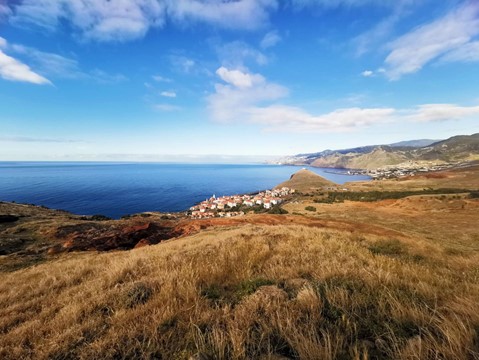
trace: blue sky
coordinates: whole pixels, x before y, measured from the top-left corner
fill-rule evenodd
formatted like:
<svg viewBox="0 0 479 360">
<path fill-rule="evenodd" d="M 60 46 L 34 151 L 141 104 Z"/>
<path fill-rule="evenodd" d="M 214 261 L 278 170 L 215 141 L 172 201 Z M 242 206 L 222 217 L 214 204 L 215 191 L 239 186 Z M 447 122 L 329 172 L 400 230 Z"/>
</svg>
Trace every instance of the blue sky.
<svg viewBox="0 0 479 360">
<path fill-rule="evenodd" d="M 259 160 L 268 157 L 422 138 L 442 139 L 455 135 L 479 132 L 479 0 L 247 0 L 0 0 L 0 160 L 91 160 L 214 161 L 231 162 Z"/>
</svg>

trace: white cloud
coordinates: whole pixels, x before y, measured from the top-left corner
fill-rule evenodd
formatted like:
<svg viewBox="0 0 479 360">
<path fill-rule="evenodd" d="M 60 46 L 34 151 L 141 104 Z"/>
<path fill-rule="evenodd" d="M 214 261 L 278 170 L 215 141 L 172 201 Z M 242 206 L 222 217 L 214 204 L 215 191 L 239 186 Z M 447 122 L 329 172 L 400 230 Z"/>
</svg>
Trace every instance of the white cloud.
<svg viewBox="0 0 479 360">
<path fill-rule="evenodd" d="M 174 20 L 182 22 L 187 21 L 200 21 L 226 28 L 241 29 L 256 29 L 267 24 L 269 17 L 268 11 L 273 10 L 277 8 L 277 0 L 238 0 L 234 1 L 212 0 L 166 0 L 167 8 L 167 12 Z"/>
<path fill-rule="evenodd" d="M 451 104 L 427 104 L 418 106 L 415 110 L 406 110 L 404 117 L 409 120 L 420 122 L 436 122 L 443 121 L 458 120 L 475 116 L 479 116 L 479 106 L 468 107 Z"/>
<path fill-rule="evenodd" d="M 374 75 L 374 72 L 370 70 L 366 70 L 364 71 L 360 74 L 364 77 L 370 77 Z"/>
<path fill-rule="evenodd" d="M 263 38 L 260 43 L 261 48 L 266 49 L 272 47 L 273 47 L 279 43 L 282 39 L 280 35 L 279 35 L 277 31 L 269 31 Z"/>
<path fill-rule="evenodd" d="M 479 61 L 479 41 L 475 41 L 466 44 L 448 53 L 440 59 L 446 62 L 475 62 Z"/>
<path fill-rule="evenodd" d="M 393 120 L 395 110 L 390 108 L 354 108 L 338 109 L 326 114 L 318 115 L 313 115 L 297 107 L 275 105 L 267 107 L 261 107 L 251 108 L 249 112 L 251 116 L 250 121 L 256 123 L 264 124 L 268 130 L 276 131 L 313 132 L 339 132 L 350 131 L 355 128 L 368 126 Z"/>
<path fill-rule="evenodd" d="M 10 56 L 4 53 L 3 50 L 0 50 L 0 77 L 6 80 L 12 81 L 27 82 L 35 84 L 52 84 L 49 80 L 33 71 L 31 69 L 29 66 Z M 0 49 L 6 49 L 10 47 L 6 39 L 0 37 Z"/>
<path fill-rule="evenodd" d="M 461 7 L 452 11 L 445 16 L 428 24 L 422 26 L 406 34 L 389 44 L 392 51 L 387 57 L 385 61 L 386 69 L 386 75 L 392 80 L 396 80 L 406 74 L 414 73 L 421 69 L 424 65 L 451 51 L 466 45 L 479 33 L 479 3 L 475 2 L 468 2 Z"/>
<path fill-rule="evenodd" d="M 468 107 L 449 104 L 424 104 L 414 108 L 398 109 L 389 107 L 375 108 L 365 108 L 357 107 L 343 108 L 320 114 L 313 114 L 299 107 L 279 104 L 278 101 L 288 95 L 288 90 L 280 85 L 270 83 L 261 75 L 220 67 L 216 73 L 226 84 L 215 84 L 215 93 L 207 98 L 209 110 L 213 120 L 221 122 L 244 122 L 262 125 L 267 131 L 292 132 L 345 132 L 354 130 L 358 128 L 393 122 L 428 122 L 465 119 L 479 114 L 479 106 Z"/>
<path fill-rule="evenodd" d="M 171 91 L 164 91 L 160 93 L 161 96 L 166 97 L 174 98 L 178 95 L 175 92 Z"/>
<path fill-rule="evenodd" d="M 217 75 L 228 84 L 215 84 L 215 93 L 208 97 L 208 108 L 214 120 L 221 122 L 242 121 L 247 120 L 249 109 L 257 104 L 275 100 L 284 97 L 288 94 L 288 90 L 284 87 L 280 85 L 267 82 L 260 74 L 251 74 L 237 70 L 232 70 L 222 67 L 217 70 Z"/>
<path fill-rule="evenodd" d="M 278 0 L 239 0 L 235 1 L 213 0 L 117 0 L 113 1 L 97 0 L 24 0 L 9 6 L 1 5 L 0 10 L 0 16 L 9 16 L 12 24 L 34 25 L 54 31 L 63 22 L 69 22 L 78 32 L 82 39 L 90 39 L 98 41 L 126 41 L 143 37 L 152 28 L 162 27 L 165 23 L 167 17 L 183 25 L 192 22 L 202 22 L 226 28 L 239 29 L 255 29 L 263 26 L 268 23 L 269 11 L 276 9 Z"/>
<path fill-rule="evenodd" d="M 52 84 L 49 80 L 42 76 L 32 71 L 28 65 L 22 63 L 14 58 L 7 55 L 0 50 L 0 77 L 6 80 L 12 81 L 27 82 L 35 84 Z"/>
<path fill-rule="evenodd" d="M 155 109 L 160 111 L 169 112 L 178 111 L 182 109 L 180 107 L 168 104 L 157 104 L 153 106 L 154 108 Z"/>
<path fill-rule="evenodd" d="M 229 70 L 225 67 L 221 67 L 215 72 L 219 77 L 226 82 L 239 88 L 246 88 L 251 87 L 256 84 L 264 83 L 264 79 L 261 75 L 257 74 L 251 74 L 243 72 L 239 70 Z"/>
</svg>

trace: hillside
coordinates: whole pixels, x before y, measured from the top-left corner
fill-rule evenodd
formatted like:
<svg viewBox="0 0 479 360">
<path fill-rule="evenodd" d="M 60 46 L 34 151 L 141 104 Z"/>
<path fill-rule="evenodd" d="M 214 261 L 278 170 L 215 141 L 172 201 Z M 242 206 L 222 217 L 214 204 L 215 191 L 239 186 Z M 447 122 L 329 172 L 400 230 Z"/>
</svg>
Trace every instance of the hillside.
<svg viewBox="0 0 479 360">
<path fill-rule="evenodd" d="M 253 214 L 238 217 L 197 220 L 152 213 L 143 214 L 120 220 L 101 220 L 28 205 L 0 203 L 0 312 L 0 359 L 253 359 L 474 359 L 479 357 L 479 279 L 478 275 L 479 245 L 477 218 L 479 201 L 467 191 L 409 196 L 378 201 L 316 202 L 324 191 L 317 186 L 330 184 L 313 173 L 302 170 L 289 179 L 309 187 L 310 194 L 297 194 L 283 206 L 289 215 Z M 439 188 L 447 184 L 451 187 L 477 189 L 479 167 L 442 172 L 430 177 L 362 183 L 381 184 L 381 190 Z"/>
<path fill-rule="evenodd" d="M 468 136 L 457 136 L 422 147 L 400 146 L 401 143 L 389 145 L 369 146 L 350 149 L 338 150 L 334 151 L 328 150 L 322 152 L 309 154 L 301 154 L 280 160 L 279 162 L 283 164 L 293 164 L 297 165 L 304 164 L 320 167 L 362 169 L 366 169 L 370 170 L 387 166 L 405 164 L 413 162 L 418 163 L 418 167 L 426 163 L 433 163 L 437 164 L 448 163 L 460 163 L 479 159 L 479 134 L 475 134 Z"/>
<path fill-rule="evenodd" d="M 280 188 L 285 187 L 291 188 L 301 192 L 307 192 L 311 190 L 324 188 L 325 187 L 336 186 L 336 184 L 307 169 L 302 169 L 292 175 L 290 179 L 276 186 L 276 188 Z"/>
<path fill-rule="evenodd" d="M 436 197 L 430 205 L 421 199 L 358 205 L 350 204 L 320 205 L 315 213 L 303 211 L 308 202 L 288 205 L 291 210 L 302 207 L 304 216 L 286 216 L 283 224 L 267 225 L 261 223 L 222 228 L 214 227 L 187 237 L 129 251 L 97 253 L 93 252 L 57 255 L 40 264 L 16 271 L 0 273 L 0 357 L 5 360 L 22 358 L 45 359 L 58 358 L 81 359 L 93 358 L 112 359 L 124 358 L 205 359 L 323 359 L 353 358 L 370 359 L 431 358 L 464 359 L 475 358 L 479 350 L 477 339 L 479 285 L 476 268 L 479 257 L 474 219 L 479 205 L 477 200 L 457 199 L 450 203 Z M 445 205 L 440 211 L 429 212 L 436 203 Z M 460 236 L 455 228 L 446 224 L 460 225 Z"/>
</svg>

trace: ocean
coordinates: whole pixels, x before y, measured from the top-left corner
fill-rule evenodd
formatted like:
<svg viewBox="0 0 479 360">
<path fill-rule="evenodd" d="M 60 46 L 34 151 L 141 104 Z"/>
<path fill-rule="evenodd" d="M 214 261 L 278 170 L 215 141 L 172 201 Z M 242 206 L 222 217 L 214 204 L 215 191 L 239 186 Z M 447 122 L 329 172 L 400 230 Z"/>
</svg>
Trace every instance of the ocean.
<svg viewBox="0 0 479 360">
<path fill-rule="evenodd" d="M 272 188 L 287 179 L 302 167 L 271 165 L 177 164 L 155 163 L 113 163 L 71 162 L 67 163 L 51 162 L 0 162 L 0 201 L 12 201 L 46 206 L 50 208 L 67 210 L 75 214 L 87 215 L 100 214 L 115 218 L 119 218 L 124 215 L 148 211 L 172 212 L 183 211 L 213 194 L 217 196 L 250 193 Z M 370 179 L 367 176 L 340 174 L 341 170 L 314 168 L 308 168 L 320 175 L 337 183 Z"/>
</svg>

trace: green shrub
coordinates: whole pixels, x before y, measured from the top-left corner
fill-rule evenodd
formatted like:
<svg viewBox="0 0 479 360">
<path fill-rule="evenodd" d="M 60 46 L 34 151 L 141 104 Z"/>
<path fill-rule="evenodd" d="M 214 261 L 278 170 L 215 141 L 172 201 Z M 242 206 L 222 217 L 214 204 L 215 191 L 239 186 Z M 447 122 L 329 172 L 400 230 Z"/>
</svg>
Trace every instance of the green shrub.
<svg viewBox="0 0 479 360">
<path fill-rule="evenodd" d="M 469 195 L 469 197 L 475 199 L 479 198 L 479 191 L 471 191 Z"/>
<path fill-rule="evenodd" d="M 270 214 L 288 214 L 288 211 L 284 209 L 277 205 L 275 206 L 274 206 L 267 212 Z"/>
<path fill-rule="evenodd" d="M 316 207 L 312 206 L 309 206 L 305 207 L 305 210 L 309 211 L 314 212 L 317 210 Z"/>
</svg>

